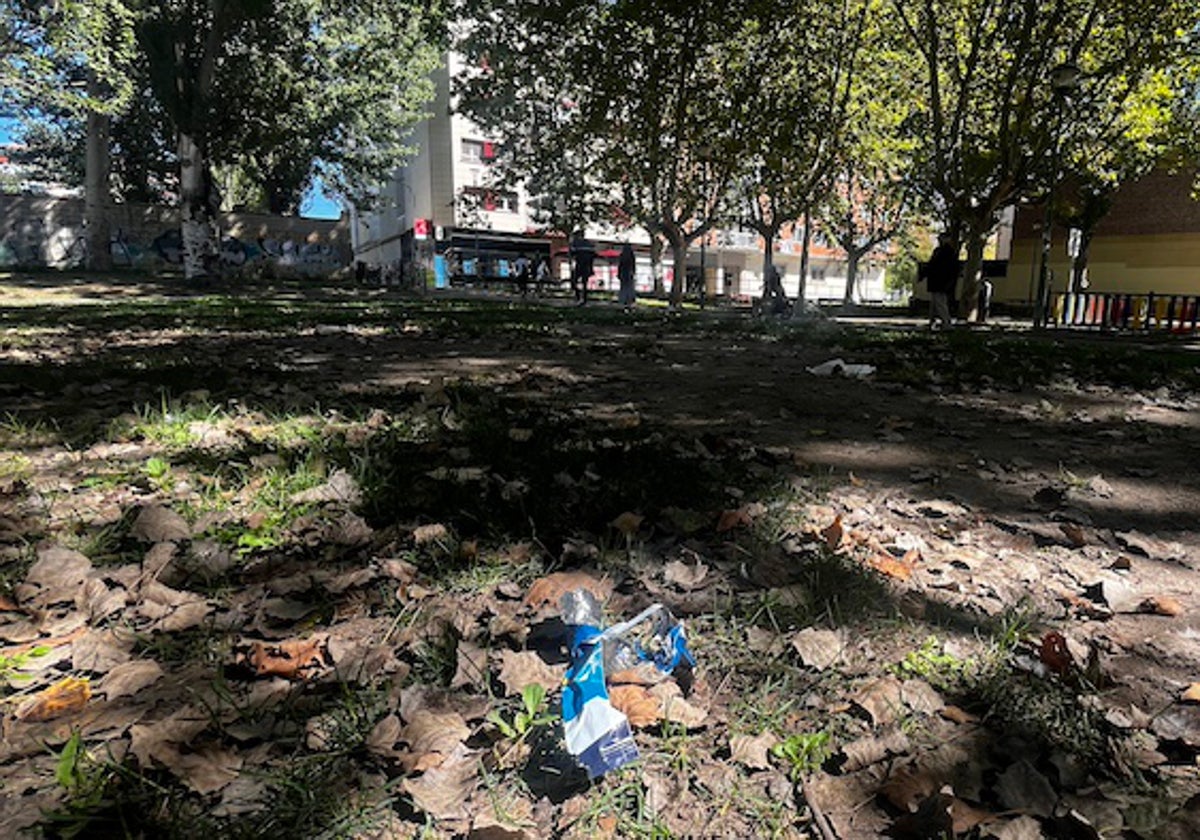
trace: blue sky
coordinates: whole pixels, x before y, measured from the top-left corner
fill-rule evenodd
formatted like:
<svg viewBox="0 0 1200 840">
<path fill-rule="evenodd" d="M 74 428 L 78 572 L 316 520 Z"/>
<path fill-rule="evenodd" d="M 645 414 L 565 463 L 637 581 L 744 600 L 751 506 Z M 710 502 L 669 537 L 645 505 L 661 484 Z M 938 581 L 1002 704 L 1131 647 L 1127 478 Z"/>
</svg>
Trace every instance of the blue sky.
<svg viewBox="0 0 1200 840">
<path fill-rule="evenodd" d="M 337 219 L 341 212 L 341 205 L 337 200 L 325 192 L 319 181 L 304 197 L 301 208 L 301 216 L 306 218 L 329 219 Z M 12 142 L 12 136 L 17 126 L 17 121 L 10 117 L 0 116 L 0 145 Z"/>
</svg>

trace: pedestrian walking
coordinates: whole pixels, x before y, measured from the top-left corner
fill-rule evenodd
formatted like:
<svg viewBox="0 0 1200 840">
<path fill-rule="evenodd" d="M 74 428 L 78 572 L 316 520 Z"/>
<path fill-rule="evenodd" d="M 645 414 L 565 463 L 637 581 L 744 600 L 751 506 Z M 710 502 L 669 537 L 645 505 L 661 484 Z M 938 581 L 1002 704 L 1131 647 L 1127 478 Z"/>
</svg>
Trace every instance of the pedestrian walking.
<svg viewBox="0 0 1200 840">
<path fill-rule="evenodd" d="M 595 245 L 585 238 L 582 232 L 577 232 L 571 242 L 569 251 L 573 260 L 572 287 L 577 304 L 581 306 L 587 303 L 588 285 L 594 270 L 596 254 Z"/>
<path fill-rule="evenodd" d="M 954 294 L 963 267 L 958 255 L 958 245 L 949 233 L 941 233 L 936 246 L 925 268 L 925 277 L 930 295 L 931 304 L 930 308 L 929 329 L 933 329 L 936 321 L 943 329 L 951 327 L 950 301 Z"/>
<path fill-rule="evenodd" d="M 531 277 L 531 265 L 527 256 L 522 252 L 515 261 L 514 266 L 518 286 L 522 298 L 526 297 Z"/>
</svg>

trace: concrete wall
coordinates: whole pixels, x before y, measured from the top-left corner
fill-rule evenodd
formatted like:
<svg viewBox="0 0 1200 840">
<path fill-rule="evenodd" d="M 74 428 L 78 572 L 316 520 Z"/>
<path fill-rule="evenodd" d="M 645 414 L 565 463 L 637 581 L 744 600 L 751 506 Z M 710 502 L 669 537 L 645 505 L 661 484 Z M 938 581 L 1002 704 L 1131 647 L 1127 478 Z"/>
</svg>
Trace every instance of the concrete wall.
<svg viewBox="0 0 1200 840">
<path fill-rule="evenodd" d="M 1200 203 L 1191 198 L 1195 171 L 1177 173 L 1156 172 L 1121 188 L 1108 215 L 1099 224 L 1089 250 L 1088 274 L 1089 292 L 1200 294 Z M 995 284 L 997 301 L 1030 301 L 1031 280 L 1036 288 L 1036 273 L 1040 262 L 1042 210 L 1035 206 L 1020 208 L 1016 214 L 1012 255 L 1006 279 Z M 1067 230 L 1057 226 L 1053 229 L 1050 265 L 1053 292 L 1065 292 L 1071 267 L 1066 252 Z"/>
<path fill-rule="evenodd" d="M 222 236 L 221 261 L 232 266 L 268 264 L 282 271 L 308 275 L 328 275 L 350 264 L 350 231 L 345 218 L 335 221 L 230 212 L 217 217 Z M 0 195 L 0 267 L 78 267 L 84 255 L 83 200 Z M 118 204 L 110 208 L 111 253 L 116 267 L 156 270 L 179 264 L 179 212 L 174 208 L 136 204 Z"/>
</svg>

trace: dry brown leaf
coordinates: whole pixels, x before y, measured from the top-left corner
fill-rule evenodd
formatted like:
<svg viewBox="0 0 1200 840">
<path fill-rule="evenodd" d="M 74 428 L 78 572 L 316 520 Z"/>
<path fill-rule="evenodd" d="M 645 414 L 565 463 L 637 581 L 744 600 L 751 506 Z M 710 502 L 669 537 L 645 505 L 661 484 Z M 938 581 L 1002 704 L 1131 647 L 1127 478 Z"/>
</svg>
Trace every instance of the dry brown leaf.
<svg viewBox="0 0 1200 840">
<path fill-rule="evenodd" d="M 660 714 L 662 719 L 682 725 L 689 729 L 697 728 L 703 725 L 707 719 L 708 712 L 683 698 L 681 688 L 673 681 L 666 681 L 653 686 L 648 690 L 651 695 L 660 701 L 662 710 Z"/>
<path fill-rule="evenodd" d="M 1060 524 L 1060 529 L 1074 548 L 1081 548 L 1087 545 L 1088 540 L 1086 534 L 1081 526 L 1075 523 L 1065 522 Z"/>
<path fill-rule="evenodd" d="M 154 543 L 185 540 L 191 537 L 191 529 L 184 517 L 169 508 L 155 505 L 151 505 L 142 508 L 131 527 L 131 533 L 135 538 Z"/>
<path fill-rule="evenodd" d="M 979 718 L 957 706 L 949 705 L 942 708 L 939 712 L 940 716 L 947 720 L 961 725 L 977 723 Z"/>
<path fill-rule="evenodd" d="M 637 532 L 644 520 L 644 516 L 631 512 L 627 511 L 614 518 L 609 524 L 622 534 L 626 536 L 631 536 Z"/>
<path fill-rule="evenodd" d="M 326 663 L 326 647 L 324 637 L 314 637 L 309 639 L 295 639 L 272 643 L 257 641 L 253 642 L 250 652 L 246 655 L 246 662 L 255 672 L 257 676 L 278 676 L 293 680 L 306 679 L 324 667 Z"/>
<path fill-rule="evenodd" d="M 609 689 L 609 698 L 612 706 L 626 715 L 632 728 L 645 728 L 655 724 L 660 720 L 661 708 L 659 700 L 644 687 L 638 685 L 626 684 L 614 686 Z"/>
<path fill-rule="evenodd" d="M 894 774 L 881 789 L 885 798 L 897 808 L 907 813 L 915 811 L 920 803 L 939 790 L 940 782 L 933 774 L 914 765 L 910 766 Z"/>
<path fill-rule="evenodd" d="M 858 739 L 842 746 L 841 753 L 846 758 L 840 772 L 850 773 L 883 761 L 889 757 L 900 756 L 909 752 L 912 744 L 902 730 L 898 729 L 876 737 L 870 736 Z"/>
<path fill-rule="evenodd" d="M 449 532 L 445 525 L 439 523 L 417 526 L 413 531 L 413 535 L 414 543 L 418 546 L 422 546 L 434 542 L 443 543 L 449 539 Z"/>
<path fill-rule="evenodd" d="M 887 576 L 899 580 L 906 581 L 911 578 L 913 571 L 913 565 L 904 558 L 897 558 L 888 553 L 875 553 L 868 561 L 868 565 Z"/>
<path fill-rule="evenodd" d="M 954 835 L 964 834 L 979 825 L 986 824 L 999 819 L 998 815 L 993 813 L 973 806 L 959 798 L 955 797 L 951 801 L 950 810 Z"/>
<path fill-rule="evenodd" d="M 467 810 L 467 803 L 478 782 L 478 760 L 475 753 L 460 742 L 438 767 L 427 770 L 418 778 L 403 779 L 402 787 L 420 810 L 437 820 L 467 820 L 471 816 Z"/>
<path fill-rule="evenodd" d="M 500 654 L 501 664 L 499 679 L 504 686 L 508 696 L 519 695 L 526 686 L 532 684 L 542 685 L 549 693 L 561 687 L 565 674 L 565 666 L 550 666 L 534 651 L 517 652 L 503 649 Z"/>
<path fill-rule="evenodd" d="M 839 513 L 828 527 L 820 531 L 821 536 L 826 545 L 830 550 L 835 551 L 841 546 L 844 536 L 844 531 L 842 523 L 842 515 Z"/>
<path fill-rule="evenodd" d="M 724 533 L 739 527 L 748 526 L 752 523 L 752 518 L 746 507 L 742 507 L 735 510 L 725 510 L 720 514 L 716 528 L 717 533 Z"/>
<path fill-rule="evenodd" d="M 867 713 L 875 726 L 884 726 L 895 722 L 906 710 L 903 704 L 903 687 L 901 682 L 893 676 L 886 676 L 870 682 L 856 693 L 850 699 Z"/>
<path fill-rule="evenodd" d="M 859 488 L 865 486 L 866 482 L 856 476 L 854 472 L 850 471 L 848 474 L 848 478 L 852 486 Z"/>
<path fill-rule="evenodd" d="M 1177 599 L 1167 596 L 1156 596 L 1145 599 L 1140 608 L 1141 612 L 1168 617 L 1178 617 L 1185 612 L 1184 606 Z"/>
<path fill-rule="evenodd" d="M 1189 703 L 1200 703 L 1200 682 L 1191 684 L 1187 689 L 1185 689 L 1181 696 L 1181 701 Z"/>
<path fill-rule="evenodd" d="M 22 705 L 15 714 L 18 720 L 29 722 L 47 721 L 79 710 L 86 706 L 91 696 L 90 680 L 73 677 L 67 677 L 43 690 Z"/>
<path fill-rule="evenodd" d="M 399 739 L 409 744 L 415 769 L 426 769 L 419 765 L 424 760 L 425 767 L 438 765 L 469 737 L 471 731 L 460 714 L 453 712 L 435 712 L 423 709 L 411 713 L 408 723 L 400 733 Z"/>
<path fill-rule="evenodd" d="M 222 789 L 239 776 L 243 761 L 241 757 L 231 750 L 212 746 L 208 746 L 195 751 L 164 756 L 164 764 L 182 781 L 199 794 L 206 795 Z"/>
<path fill-rule="evenodd" d="M 460 640 L 457 645 L 456 652 L 457 663 L 456 670 L 449 687 L 455 689 L 470 686 L 482 685 L 487 673 L 488 650 L 465 640 Z"/>
<path fill-rule="evenodd" d="M 646 669 L 638 668 L 631 668 L 610 674 L 606 674 L 605 677 L 609 685 L 616 685 L 629 684 L 647 686 L 653 685 L 656 681 Z"/>
<path fill-rule="evenodd" d="M 612 592 L 612 583 L 606 580 L 598 580 L 584 572 L 572 571 L 570 572 L 556 572 L 539 579 L 532 584 L 526 597 L 527 605 L 536 608 L 548 603 L 557 608 L 563 595 L 578 589 L 588 589 L 602 604 Z"/>
<path fill-rule="evenodd" d="M 769 750 L 778 742 L 778 738 L 771 732 L 767 731 L 755 736 L 744 735 L 734 736 L 730 738 L 731 759 L 751 769 L 769 769 L 770 765 L 769 756 Z"/>
<path fill-rule="evenodd" d="M 97 684 L 97 693 L 101 693 L 110 701 L 120 697 L 133 695 L 156 682 L 163 676 L 163 670 L 155 660 L 134 660 L 116 665 Z"/>
<path fill-rule="evenodd" d="M 686 590 L 696 589 L 703 583 L 708 574 L 709 567 L 703 563 L 697 561 L 695 565 L 689 565 L 681 561 L 674 560 L 667 563 L 664 568 L 664 576 L 666 581 Z"/>
<path fill-rule="evenodd" d="M 1045 634 L 1039 645 L 1039 657 L 1042 663 L 1052 672 L 1063 677 L 1073 666 L 1074 662 L 1064 637 L 1056 631 L 1050 631 Z"/>
<path fill-rule="evenodd" d="M 404 727 L 397 714 L 389 714 L 376 723 L 364 744 L 371 753 L 382 756 L 390 756 L 394 754 L 396 744 L 400 739 Z"/>
</svg>

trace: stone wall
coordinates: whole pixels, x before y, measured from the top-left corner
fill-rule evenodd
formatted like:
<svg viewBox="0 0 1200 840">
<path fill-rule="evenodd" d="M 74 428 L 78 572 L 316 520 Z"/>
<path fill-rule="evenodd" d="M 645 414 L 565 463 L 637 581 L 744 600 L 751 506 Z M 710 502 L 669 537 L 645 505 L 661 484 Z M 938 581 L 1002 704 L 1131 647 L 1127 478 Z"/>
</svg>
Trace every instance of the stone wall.
<svg viewBox="0 0 1200 840">
<path fill-rule="evenodd" d="M 268 267 L 278 272 L 315 276 L 328 276 L 350 265 L 352 251 L 347 217 L 334 221 L 244 213 L 226 213 L 217 217 L 222 237 L 219 257 L 225 267 Z M 71 268 L 81 266 L 86 255 L 82 199 L 0 195 L 0 267 L 32 267 Z M 179 211 L 175 208 L 136 204 L 118 204 L 110 208 L 111 251 L 115 267 L 152 271 L 169 270 L 180 265 Z"/>
</svg>

